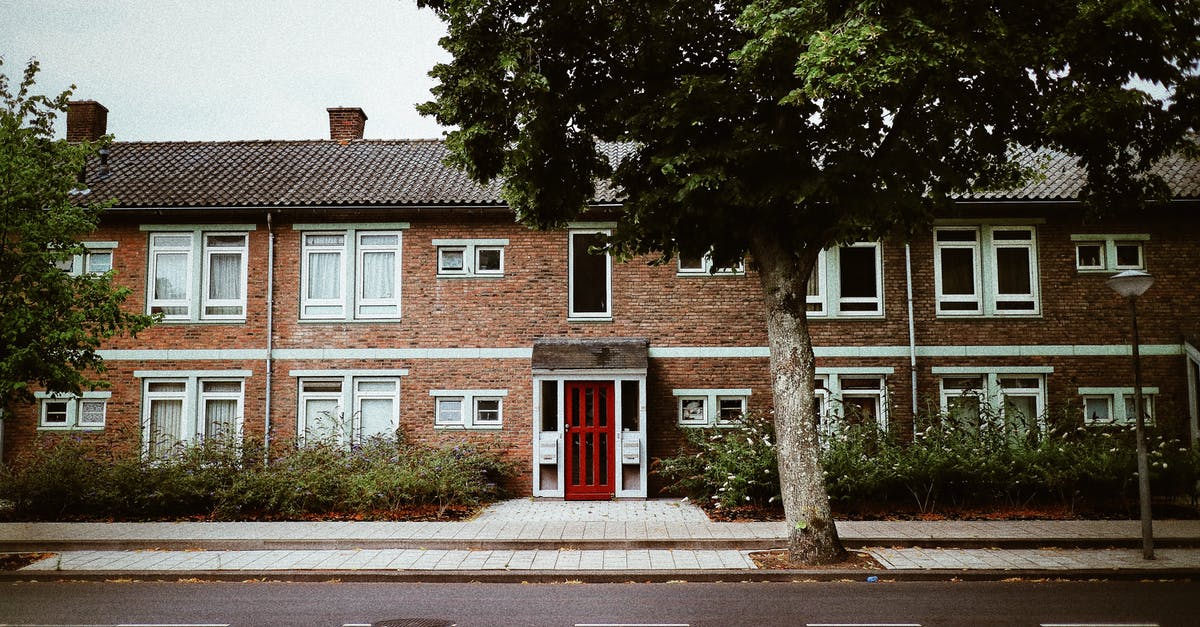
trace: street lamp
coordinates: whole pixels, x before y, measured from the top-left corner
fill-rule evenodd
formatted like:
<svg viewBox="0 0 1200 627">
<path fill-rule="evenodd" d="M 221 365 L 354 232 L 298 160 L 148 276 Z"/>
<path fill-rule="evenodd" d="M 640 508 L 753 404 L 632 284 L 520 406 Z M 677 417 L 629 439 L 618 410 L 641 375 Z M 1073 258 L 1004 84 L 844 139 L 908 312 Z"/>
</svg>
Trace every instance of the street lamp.
<svg viewBox="0 0 1200 627">
<path fill-rule="evenodd" d="M 1136 270 L 1128 270 L 1115 275 L 1108 279 L 1107 285 L 1121 296 L 1129 300 L 1132 323 L 1132 355 L 1134 374 L 1134 393 L 1138 482 L 1143 558 L 1149 560 L 1155 559 L 1153 543 L 1149 472 L 1146 447 L 1138 330 L 1136 301 L 1155 281 L 1149 273 Z"/>
</svg>

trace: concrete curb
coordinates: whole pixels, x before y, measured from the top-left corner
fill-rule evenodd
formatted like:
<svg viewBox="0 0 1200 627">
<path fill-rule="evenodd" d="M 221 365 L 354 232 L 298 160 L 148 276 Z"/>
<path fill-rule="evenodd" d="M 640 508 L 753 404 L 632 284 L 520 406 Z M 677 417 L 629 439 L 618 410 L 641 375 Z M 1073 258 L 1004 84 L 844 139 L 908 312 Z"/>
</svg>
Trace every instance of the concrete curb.
<svg viewBox="0 0 1200 627">
<path fill-rule="evenodd" d="M 86 550 L 267 550 L 439 549 L 444 550 L 606 550 L 668 549 L 691 550 L 768 550 L 786 546 L 786 538 L 740 538 L 627 540 L 573 539 L 425 539 L 320 538 L 316 539 L 142 539 L 47 540 L 0 541 L 0 552 L 73 551 Z M 884 547 L 967 549 L 978 548 L 1028 549 L 1049 548 L 1137 548 L 1141 546 L 1141 538 L 1089 538 L 1067 537 L 1024 538 L 930 537 L 875 537 L 871 538 L 842 538 L 842 545 L 848 549 Z M 1162 548 L 1200 548 L 1200 538 L 1168 537 L 1155 539 L 1155 546 Z"/>
<path fill-rule="evenodd" d="M 679 570 L 635 570 L 613 571 L 594 570 L 466 571 L 444 570 L 364 570 L 186 571 L 0 571 L 0 582 L 134 581 L 303 582 L 484 583 L 550 583 L 793 582 L 859 581 L 867 583 L 951 581 L 1057 580 L 1061 581 L 1104 580 L 1136 581 L 1145 580 L 1189 580 L 1200 578 L 1200 568 L 1172 568 L 1168 569 L 1099 569 L 1053 570 L 1040 569 L 984 570 L 931 569 L 927 570 L 767 569 Z M 876 577 L 878 582 L 868 582 L 867 577 Z"/>
</svg>

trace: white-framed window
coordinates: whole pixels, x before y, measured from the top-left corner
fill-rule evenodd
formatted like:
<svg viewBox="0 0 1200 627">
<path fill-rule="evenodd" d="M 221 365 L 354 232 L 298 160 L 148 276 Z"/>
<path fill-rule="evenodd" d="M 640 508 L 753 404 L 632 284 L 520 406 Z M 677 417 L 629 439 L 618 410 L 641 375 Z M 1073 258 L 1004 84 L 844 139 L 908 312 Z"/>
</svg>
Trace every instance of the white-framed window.
<svg viewBox="0 0 1200 627">
<path fill-rule="evenodd" d="M 508 244 L 508 239 L 436 239 L 431 242 L 437 250 L 437 274 L 439 278 L 468 277 L 503 277 L 505 270 L 505 249 Z"/>
<path fill-rule="evenodd" d="M 1076 255 L 1076 267 L 1079 272 L 1114 272 L 1134 269 L 1141 270 L 1145 269 L 1144 242 L 1150 239 L 1149 234 L 1117 234 L 1095 235 L 1080 234 L 1070 236 L 1075 243 Z"/>
<path fill-rule="evenodd" d="M 244 320 L 246 316 L 246 297 L 248 258 L 248 233 L 242 232 L 208 231 L 197 229 L 154 232 L 149 233 L 148 313 L 162 315 L 165 321 Z"/>
<path fill-rule="evenodd" d="M 1031 226 L 989 226 L 972 227 L 939 227 L 934 230 L 935 264 L 935 281 L 937 292 L 937 314 L 945 316 L 964 315 L 1036 315 L 1040 310 L 1035 229 Z"/>
<path fill-rule="evenodd" d="M 730 426 L 738 424 L 746 414 L 751 390 L 746 388 L 737 389 L 676 389 L 671 391 L 677 402 L 677 425 L 691 427 Z"/>
<path fill-rule="evenodd" d="M 859 316 L 883 316 L 883 299 L 882 295 L 883 273 L 881 246 L 879 242 L 858 242 L 825 250 L 820 253 L 812 274 L 809 278 L 807 296 L 807 309 L 810 316 L 850 317 Z"/>
<path fill-rule="evenodd" d="M 434 401 L 434 427 L 440 429 L 501 429 L 503 425 L 503 400 L 508 395 L 508 390 L 431 390 L 430 395 Z"/>
<path fill-rule="evenodd" d="M 99 392 L 84 392 L 82 396 L 55 394 L 41 392 L 35 393 L 39 408 L 38 430 L 101 430 L 105 428 L 107 404 L 112 392 L 103 391 Z"/>
<path fill-rule="evenodd" d="M 398 230 L 349 229 L 324 231 L 303 231 L 301 235 L 301 319 L 314 320 L 381 320 L 392 320 L 401 318 L 401 285 L 402 233 Z"/>
<path fill-rule="evenodd" d="M 90 275 L 100 275 L 111 271 L 113 267 L 114 250 L 118 245 L 116 241 L 106 242 L 100 242 L 86 241 L 81 243 L 83 251 L 62 260 L 55 264 L 59 269 L 73 276 Z"/>
<path fill-rule="evenodd" d="M 956 426 L 973 430 L 1002 428 L 1007 436 L 1014 439 L 1035 437 L 1044 430 L 1047 404 L 1046 377 L 1053 369 L 1046 367 L 1015 367 L 978 368 L 979 369 L 950 367 L 934 368 L 934 374 L 941 374 L 940 383 L 941 410 Z"/>
<path fill-rule="evenodd" d="M 297 429 L 298 441 L 301 445 L 321 443 L 339 446 L 355 446 L 372 438 L 394 436 L 399 423 L 399 378 L 394 376 L 376 376 L 364 373 L 360 376 L 331 373 L 327 376 L 308 372 L 298 380 L 299 402 Z"/>
<path fill-rule="evenodd" d="M 744 263 L 740 262 L 729 268 L 714 268 L 710 253 L 699 256 L 679 255 L 677 261 L 677 276 L 730 275 L 743 275 L 745 271 Z"/>
<path fill-rule="evenodd" d="M 1119 387 L 1115 388 L 1079 388 L 1078 392 L 1082 399 L 1085 426 L 1107 426 L 1118 425 L 1122 426 L 1133 425 L 1136 421 L 1136 401 L 1133 387 Z M 1146 424 L 1153 424 L 1155 414 L 1154 409 L 1155 399 L 1158 393 L 1158 387 L 1143 387 L 1142 395 L 1145 420 Z"/>
<path fill-rule="evenodd" d="M 599 248 L 610 231 L 606 230 L 569 230 L 569 257 L 568 318 L 608 320 L 612 318 L 612 257 L 606 249 L 595 254 L 593 250 Z"/>
<path fill-rule="evenodd" d="M 880 430 L 886 430 L 888 417 L 887 376 L 893 374 L 894 369 L 890 367 L 823 367 L 818 369 L 814 384 L 814 411 L 817 417 L 818 433 L 821 438 L 827 438 L 849 427 L 873 426 Z"/>
<path fill-rule="evenodd" d="M 159 459 L 169 456 L 181 447 L 195 444 L 206 438 L 240 441 L 244 416 L 244 378 L 249 375 L 242 371 L 233 372 L 179 373 L 178 377 L 168 373 L 151 373 L 143 376 L 143 387 L 142 440 L 144 453 L 151 458 Z"/>
</svg>

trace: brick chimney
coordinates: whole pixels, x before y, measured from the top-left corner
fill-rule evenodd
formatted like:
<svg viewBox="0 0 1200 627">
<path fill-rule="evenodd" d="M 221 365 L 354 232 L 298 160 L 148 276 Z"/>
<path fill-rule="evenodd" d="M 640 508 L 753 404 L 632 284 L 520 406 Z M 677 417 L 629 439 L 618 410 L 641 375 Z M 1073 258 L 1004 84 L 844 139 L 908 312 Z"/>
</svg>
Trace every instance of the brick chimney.
<svg viewBox="0 0 1200 627">
<path fill-rule="evenodd" d="M 364 132 L 367 116 L 361 108 L 355 107 L 335 107 L 328 108 L 331 140 L 342 142 L 363 139 Z"/>
<path fill-rule="evenodd" d="M 108 109 L 94 100 L 68 102 L 66 141 L 71 142 L 96 141 L 106 134 L 107 115 Z"/>
</svg>

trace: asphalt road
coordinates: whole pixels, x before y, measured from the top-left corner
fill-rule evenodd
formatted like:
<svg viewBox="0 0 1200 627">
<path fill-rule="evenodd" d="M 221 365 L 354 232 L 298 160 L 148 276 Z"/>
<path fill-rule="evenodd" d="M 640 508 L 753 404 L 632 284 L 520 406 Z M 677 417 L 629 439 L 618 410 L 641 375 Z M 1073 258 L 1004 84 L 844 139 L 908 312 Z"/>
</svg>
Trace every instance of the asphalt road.
<svg viewBox="0 0 1200 627">
<path fill-rule="evenodd" d="M 220 583 L 191 582 L 153 583 L 122 582 L 76 583 L 25 582 L 0 585 L 0 625 L 84 626 L 229 626 L 364 627 L 378 623 L 407 627 L 456 624 L 460 627 L 523 625 L 546 626 L 621 625 L 697 627 L 722 626 L 947 626 L 1010 625 L 1195 627 L 1200 624 L 1200 582 L 992 582 L 880 583 L 556 584 Z"/>
</svg>

